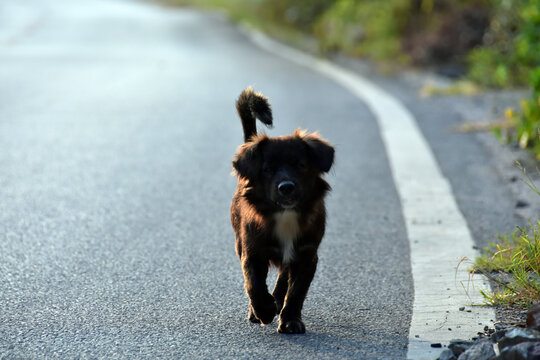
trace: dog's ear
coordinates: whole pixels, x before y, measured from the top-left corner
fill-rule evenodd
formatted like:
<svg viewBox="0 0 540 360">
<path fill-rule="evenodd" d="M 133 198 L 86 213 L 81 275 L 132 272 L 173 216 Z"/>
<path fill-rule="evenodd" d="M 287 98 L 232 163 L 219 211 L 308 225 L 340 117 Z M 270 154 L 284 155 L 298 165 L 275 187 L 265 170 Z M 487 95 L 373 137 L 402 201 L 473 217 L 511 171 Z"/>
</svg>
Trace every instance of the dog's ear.
<svg viewBox="0 0 540 360">
<path fill-rule="evenodd" d="M 310 157 L 313 164 L 317 168 L 322 172 L 328 172 L 330 169 L 334 161 L 334 154 L 335 150 L 330 144 L 315 133 L 304 136 L 304 141 L 307 143 L 310 150 Z"/>
<path fill-rule="evenodd" d="M 240 147 L 234 158 L 232 165 L 238 175 L 248 179 L 255 179 L 260 174 L 262 166 L 262 148 L 268 139 L 264 136 L 259 136 L 259 137 L 240 146 Z"/>
</svg>

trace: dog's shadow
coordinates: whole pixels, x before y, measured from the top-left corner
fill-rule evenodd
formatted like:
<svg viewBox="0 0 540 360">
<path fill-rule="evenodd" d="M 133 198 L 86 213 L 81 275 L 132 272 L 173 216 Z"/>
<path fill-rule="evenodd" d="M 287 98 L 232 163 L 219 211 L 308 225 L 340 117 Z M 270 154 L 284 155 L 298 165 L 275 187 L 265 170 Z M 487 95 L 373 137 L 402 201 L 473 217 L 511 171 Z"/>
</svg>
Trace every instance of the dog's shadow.
<svg viewBox="0 0 540 360">
<path fill-rule="evenodd" d="M 304 334 L 290 335 L 277 333 L 277 323 L 275 322 L 265 327 L 270 331 L 273 331 L 272 341 L 282 346 L 306 356 L 306 358 L 335 359 L 351 358 L 351 359 L 380 357 L 382 355 L 386 358 L 406 358 L 407 350 L 408 339 L 407 335 L 398 335 L 392 332 L 386 333 L 362 328 L 362 326 L 327 325 L 317 326 L 311 325 Z"/>
</svg>

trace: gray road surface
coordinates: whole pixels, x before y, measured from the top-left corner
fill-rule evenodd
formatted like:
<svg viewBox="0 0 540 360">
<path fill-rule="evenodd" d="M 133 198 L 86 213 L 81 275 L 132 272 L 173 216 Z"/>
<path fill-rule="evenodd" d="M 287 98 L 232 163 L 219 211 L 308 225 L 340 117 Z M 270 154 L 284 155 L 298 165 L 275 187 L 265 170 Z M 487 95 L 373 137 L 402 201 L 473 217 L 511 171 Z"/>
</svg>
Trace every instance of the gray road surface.
<svg viewBox="0 0 540 360">
<path fill-rule="evenodd" d="M 365 105 L 343 89 L 319 75 L 267 53 L 252 45 L 236 28 L 218 16 L 187 10 L 174 10 L 126 0 L 4 0 L 0 4 L 0 358 L 139 358 L 394 359 L 405 358 L 413 292 L 406 235 L 397 197 L 376 123 Z M 336 166 L 328 178 L 334 189 L 328 200 L 328 231 L 320 251 L 320 264 L 303 311 L 308 334 L 293 337 L 276 333 L 276 323 L 265 328 L 247 323 L 247 304 L 239 261 L 234 252 L 234 239 L 229 220 L 229 203 L 236 184 L 229 165 L 243 134 L 233 106 L 236 96 L 249 84 L 271 98 L 276 126 L 268 134 L 281 135 L 300 127 L 318 131 L 337 147 Z M 453 104 L 419 103 L 403 84 L 380 81 L 388 90 L 403 98 L 420 120 L 469 220 L 479 241 L 484 243 L 494 225 L 504 230 L 513 203 L 485 160 L 488 155 L 471 135 L 448 134 L 447 126 L 460 120 L 440 107 Z"/>
</svg>

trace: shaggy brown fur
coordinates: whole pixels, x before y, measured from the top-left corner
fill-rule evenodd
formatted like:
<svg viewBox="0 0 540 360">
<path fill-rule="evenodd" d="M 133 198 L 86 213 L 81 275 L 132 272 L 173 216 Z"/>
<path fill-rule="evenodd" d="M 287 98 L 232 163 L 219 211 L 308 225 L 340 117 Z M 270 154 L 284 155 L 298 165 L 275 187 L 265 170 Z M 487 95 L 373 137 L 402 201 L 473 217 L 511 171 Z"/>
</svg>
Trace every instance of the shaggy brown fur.
<svg viewBox="0 0 540 360">
<path fill-rule="evenodd" d="M 280 317 L 279 333 L 305 333 L 305 327 L 301 318 L 301 310 L 317 265 L 317 249 L 324 235 L 326 214 L 323 196 L 330 190 L 329 184 L 321 178 L 321 174 L 330 171 L 334 157 L 334 148 L 317 134 L 298 130 L 287 136 L 272 138 L 265 135 L 256 135 L 256 117 L 267 125 L 272 125 L 272 115 L 267 99 L 248 88 L 241 93 L 236 105 L 243 126 L 245 143 L 241 145 L 232 163 L 238 177 L 238 185 L 231 204 L 231 219 L 236 239 L 236 251 L 241 261 L 244 275 L 246 292 L 250 300 L 249 309 L 249 320 L 256 323 L 270 324 L 278 313 Z M 278 266 L 279 274 L 272 295 L 268 291 L 266 279 L 270 264 Z"/>
</svg>

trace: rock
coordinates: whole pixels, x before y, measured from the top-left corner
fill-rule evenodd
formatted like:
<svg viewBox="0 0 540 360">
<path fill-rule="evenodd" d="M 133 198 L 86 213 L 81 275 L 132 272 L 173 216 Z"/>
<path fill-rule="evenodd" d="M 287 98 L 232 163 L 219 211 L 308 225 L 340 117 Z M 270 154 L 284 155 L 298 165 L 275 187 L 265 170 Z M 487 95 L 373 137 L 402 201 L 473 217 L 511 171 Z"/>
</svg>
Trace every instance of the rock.
<svg viewBox="0 0 540 360">
<path fill-rule="evenodd" d="M 531 346 L 528 347 L 528 359 L 540 360 L 540 342 L 534 342 L 536 343 L 532 343 Z"/>
<path fill-rule="evenodd" d="M 498 344 L 500 352 L 507 347 L 516 345 L 525 342 L 532 342 L 539 341 L 540 337 L 540 331 L 532 329 L 524 329 L 516 328 L 507 332 L 505 336 L 499 340 Z"/>
<path fill-rule="evenodd" d="M 437 360 L 457 360 L 457 358 L 454 354 L 450 349 L 445 349 L 440 355 Z"/>
<path fill-rule="evenodd" d="M 538 330 L 540 330 L 540 303 L 536 303 L 530 307 L 527 313 L 526 324 L 528 328 L 534 328 Z"/>
<path fill-rule="evenodd" d="M 489 360 L 496 356 L 493 346 L 489 340 L 482 340 L 477 342 L 458 357 L 458 360 Z"/>
<path fill-rule="evenodd" d="M 501 351 L 498 359 L 503 360 L 540 360 L 540 342 L 524 342 L 514 346 L 510 346 Z"/>
<path fill-rule="evenodd" d="M 495 330 L 499 331 L 502 330 L 509 330 L 515 327 L 505 324 L 496 323 L 495 326 Z"/>
<path fill-rule="evenodd" d="M 527 202 L 523 200 L 518 200 L 516 203 L 515 207 L 518 208 L 524 208 L 529 206 L 530 204 Z"/>
<path fill-rule="evenodd" d="M 448 346 L 448 350 L 449 348 L 457 358 L 458 357 L 464 352 L 470 348 L 474 343 L 473 341 L 463 340 L 458 339 L 456 340 L 451 340 Z"/>
<path fill-rule="evenodd" d="M 540 303 L 534 305 L 529 309 L 527 322 L 528 328 L 523 328 L 512 325 L 498 323 L 494 324 L 495 329 L 489 329 L 472 340 L 463 340 L 459 339 L 451 340 L 448 348 L 441 353 L 439 359 L 446 360 L 450 360 L 454 359 L 461 360 L 519 360 L 524 359 L 531 360 L 540 360 Z M 500 354 L 497 356 L 494 349 L 497 345 Z"/>
<path fill-rule="evenodd" d="M 498 343 L 506 334 L 509 330 L 510 329 L 504 328 L 506 329 L 499 330 L 494 333 L 491 337 L 491 341 L 494 343 Z"/>
</svg>

